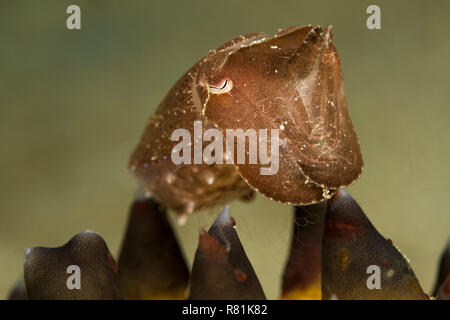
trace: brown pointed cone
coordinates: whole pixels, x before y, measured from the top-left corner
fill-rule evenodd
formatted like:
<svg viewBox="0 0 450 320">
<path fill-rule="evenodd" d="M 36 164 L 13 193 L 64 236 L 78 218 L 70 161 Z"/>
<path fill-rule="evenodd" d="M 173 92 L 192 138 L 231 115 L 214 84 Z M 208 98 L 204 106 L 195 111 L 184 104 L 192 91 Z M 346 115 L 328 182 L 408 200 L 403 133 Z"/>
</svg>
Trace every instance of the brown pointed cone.
<svg viewBox="0 0 450 320">
<path fill-rule="evenodd" d="M 450 273 L 449 273 L 446 279 L 442 284 L 437 294 L 437 299 L 440 300 L 450 300 Z"/>
<path fill-rule="evenodd" d="M 8 296 L 8 300 L 28 300 L 28 295 L 26 290 L 25 283 L 23 277 L 18 281 L 17 281 L 15 285 L 10 292 Z"/>
<path fill-rule="evenodd" d="M 427 299 L 416 277 L 402 254 L 393 246 L 391 242 L 379 234 L 358 205 L 345 191 L 339 190 L 328 202 L 328 206 L 324 232 L 322 262 L 322 293 L 325 300 L 333 297 L 340 299 L 356 299 L 360 300 L 371 299 Z M 380 289 L 375 288 L 379 279 Z"/>
<path fill-rule="evenodd" d="M 295 207 L 295 219 L 293 237 L 289 257 L 284 271 L 282 287 L 282 299 L 291 300 L 321 300 L 321 263 L 322 241 L 323 230 L 326 211 L 326 201 L 320 203 L 312 205 Z"/>
<path fill-rule="evenodd" d="M 439 266 L 438 273 L 432 296 L 436 296 L 437 295 L 440 288 L 450 273 L 450 237 L 447 242 L 447 244 L 441 255 Z"/>
<path fill-rule="evenodd" d="M 129 218 L 127 231 L 123 242 L 118 264 L 118 277 L 126 299 L 184 299 L 189 277 L 189 271 L 176 238 L 165 213 L 153 199 L 137 199 L 132 206 Z"/>
<path fill-rule="evenodd" d="M 106 244 L 102 237 L 94 232 L 87 231 L 78 234 L 63 246 L 55 248 L 35 247 L 26 251 L 24 262 L 24 274 L 27 291 L 30 299 L 63 300 L 120 299 L 122 295 L 116 274 L 117 268 L 114 259 L 110 253 Z M 77 287 L 77 276 L 80 281 Z"/>
<path fill-rule="evenodd" d="M 196 300 L 225 300 L 229 299 L 244 300 L 260 300 L 265 299 L 265 295 L 256 274 L 247 257 L 233 225 L 235 224 L 229 214 L 229 210 L 227 206 L 222 212 L 211 227 L 208 233 L 203 230 L 200 233 L 199 245 L 194 260 L 190 282 L 190 292 L 189 299 Z"/>
</svg>

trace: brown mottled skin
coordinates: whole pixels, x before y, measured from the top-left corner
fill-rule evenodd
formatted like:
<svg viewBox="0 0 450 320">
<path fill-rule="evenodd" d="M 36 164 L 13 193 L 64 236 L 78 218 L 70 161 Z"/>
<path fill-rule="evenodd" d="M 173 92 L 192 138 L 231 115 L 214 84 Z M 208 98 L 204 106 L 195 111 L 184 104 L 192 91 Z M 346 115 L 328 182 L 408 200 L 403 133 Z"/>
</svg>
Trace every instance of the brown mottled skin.
<svg viewBox="0 0 450 320">
<path fill-rule="evenodd" d="M 199 245 L 195 255 L 190 282 L 190 286 L 189 299 L 194 300 L 262 300 L 266 299 L 264 292 L 253 268 L 246 254 L 233 225 L 234 221 L 229 214 L 227 207 L 219 216 L 211 227 L 208 232 L 203 230 L 200 232 Z"/>
<path fill-rule="evenodd" d="M 380 235 L 359 206 L 345 191 L 339 190 L 327 203 L 327 211 L 323 239 L 322 264 L 322 291 L 323 299 L 335 298 L 345 300 L 375 300 L 379 299 L 386 300 L 414 300 L 429 299 L 423 291 L 414 273 L 405 258 L 391 242 Z M 381 289 L 368 289 L 366 280 L 371 276 L 367 272 L 367 267 L 372 265 L 380 266 L 380 279 Z"/>
<path fill-rule="evenodd" d="M 295 220 L 290 251 L 283 276 L 282 287 L 282 299 L 293 300 L 300 300 L 321 299 L 321 263 L 322 241 L 327 202 L 323 202 L 307 206 L 301 206 L 295 207 Z"/>
<path fill-rule="evenodd" d="M 78 234 L 63 246 L 55 248 L 35 247 L 26 252 L 24 260 L 24 277 L 29 300 L 95 300 L 102 299 L 109 300 L 122 298 L 122 294 L 117 276 L 117 267 L 103 238 L 96 233 L 87 231 Z M 72 275 L 65 272 L 70 265 L 79 265 L 81 276 L 81 288 L 69 290 L 67 286 L 67 279 Z"/>
<path fill-rule="evenodd" d="M 125 299 L 143 299 L 147 300 L 164 299 L 184 299 L 189 277 L 189 271 L 178 243 L 166 215 L 165 211 L 160 209 L 157 203 L 150 199 L 137 199 L 132 206 L 127 229 L 122 245 L 120 256 L 118 262 L 118 277 Z"/>
<path fill-rule="evenodd" d="M 284 29 L 273 35 L 255 34 L 238 37 L 211 52 L 192 67 L 171 89 L 149 121 L 142 137 L 129 162 L 129 168 L 136 175 L 152 197 L 180 214 L 190 213 L 198 209 L 225 202 L 247 194 L 251 188 L 268 197 L 279 202 L 300 205 L 312 204 L 328 198 L 338 189 L 354 182 L 362 172 L 363 163 L 357 138 L 347 111 L 343 88 L 343 79 L 337 52 L 332 42 L 331 26 L 324 31 L 320 27 L 304 26 Z M 179 142 L 170 140 L 171 133 L 178 128 L 189 129 L 193 138 L 193 120 L 202 120 L 204 130 L 215 127 L 224 133 L 226 129 L 280 129 L 279 171 L 273 175 L 260 175 L 261 164 L 212 164 L 174 165 L 171 160 L 171 150 Z M 217 88 L 227 80 L 232 89 L 222 93 Z"/>
</svg>

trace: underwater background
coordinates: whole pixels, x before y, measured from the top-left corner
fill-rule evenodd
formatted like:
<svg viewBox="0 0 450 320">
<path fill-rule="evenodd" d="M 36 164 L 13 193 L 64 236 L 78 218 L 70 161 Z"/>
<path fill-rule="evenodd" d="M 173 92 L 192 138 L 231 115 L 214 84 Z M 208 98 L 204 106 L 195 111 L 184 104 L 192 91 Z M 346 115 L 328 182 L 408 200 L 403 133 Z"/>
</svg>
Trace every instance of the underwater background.
<svg viewBox="0 0 450 320">
<path fill-rule="evenodd" d="M 344 75 L 347 105 L 361 145 L 365 166 L 362 177 L 347 190 L 358 202 L 381 234 L 390 239 L 408 258 L 425 291 L 429 292 L 433 283 L 439 255 L 450 234 L 450 211 L 447 204 L 450 194 L 450 74 L 450 41 L 447 34 L 450 29 L 450 1 L 232 1 L 125 1 L 0 0 L 0 299 L 4 297 L 22 273 L 24 248 L 35 246 L 61 246 L 77 233 L 89 229 L 99 232 L 116 255 L 124 234 L 128 211 L 137 189 L 135 178 L 125 170 L 128 159 L 143 131 L 146 121 L 177 79 L 209 50 L 240 34 L 263 31 L 269 34 L 287 26 L 311 24 L 332 25 Z M 236 201 L 231 204 L 231 213 L 237 221 L 237 231 L 268 298 L 279 298 L 281 275 L 289 248 L 293 222 L 291 207 L 276 203 L 257 195 L 255 201 L 248 203 Z M 175 229 L 190 264 L 198 242 L 198 228 L 209 226 L 222 208 L 214 208 L 191 215 L 186 225 Z M 74 3 L 81 7 L 82 30 L 69 31 L 66 27 L 66 7 Z M 372 3 L 381 7 L 382 30 L 368 30 L 366 9 Z"/>
</svg>

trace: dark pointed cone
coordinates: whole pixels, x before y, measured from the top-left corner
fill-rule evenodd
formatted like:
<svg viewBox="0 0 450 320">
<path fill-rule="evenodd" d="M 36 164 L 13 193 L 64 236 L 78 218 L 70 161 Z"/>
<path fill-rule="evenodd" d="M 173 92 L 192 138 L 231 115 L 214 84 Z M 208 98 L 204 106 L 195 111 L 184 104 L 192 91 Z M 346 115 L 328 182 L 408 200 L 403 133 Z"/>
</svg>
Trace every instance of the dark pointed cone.
<svg viewBox="0 0 450 320">
<path fill-rule="evenodd" d="M 450 300 L 450 273 L 449 273 L 445 281 L 441 285 L 437 295 L 437 299 L 440 300 Z"/>
<path fill-rule="evenodd" d="M 446 248 L 443 251 L 441 255 L 439 266 L 438 274 L 432 295 L 435 296 L 437 295 L 440 288 L 450 273 L 450 237 L 447 242 Z"/>
<path fill-rule="evenodd" d="M 94 232 L 87 231 L 78 234 L 63 246 L 55 248 L 36 247 L 26 251 L 24 261 L 24 274 L 27 291 L 30 299 L 62 300 L 83 299 L 118 299 L 122 298 L 116 273 L 117 269 L 114 259 L 110 253 L 106 244 L 102 237 Z"/>
<path fill-rule="evenodd" d="M 322 294 L 324 299 L 335 297 L 339 299 L 427 299 L 416 277 L 402 254 L 393 246 L 391 242 L 379 234 L 358 205 L 345 191 L 339 190 L 328 202 L 328 206 L 324 232 L 322 262 Z M 379 282 L 380 289 L 375 288 Z"/>
<path fill-rule="evenodd" d="M 295 219 L 294 228 L 290 252 L 283 276 L 282 291 L 282 299 L 293 300 L 321 300 L 321 265 L 322 239 L 326 209 L 326 201 L 317 204 L 295 207 Z"/>
<path fill-rule="evenodd" d="M 148 198 L 136 200 L 132 206 L 126 234 L 123 242 L 118 265 L 119 269 L 118 274 L 120 283 L 126 299 L 184 299 L 188 285 L 189 271 L 173 231 L 167 218 L 165 211 L 161 210 L 156 202 Z"/>
<path fill-rule="evenodd" d="M 24 280 L 22 277 L 15 285 L 8 295 L 8 300 L 28 300 L 28 297 L 25 285 Z"/>
<path fill-rule="evenodd" d="M 228 206 L 222 212 L 211 227 L 208 233 L 203 230 L 200 233 L 199 244 L 194 260 L 190 282 L 190 292 L 189 299 L 198 300 L 206 299 L 211 300 L 224 300 L 229 299 L 244 300 L 248 300 L 252 299 L 259 300 L 265 299 L 265 295 L 253 268 L 250 263 L 234 228 L 234 220 L 230 217 Z"/>
</svg>

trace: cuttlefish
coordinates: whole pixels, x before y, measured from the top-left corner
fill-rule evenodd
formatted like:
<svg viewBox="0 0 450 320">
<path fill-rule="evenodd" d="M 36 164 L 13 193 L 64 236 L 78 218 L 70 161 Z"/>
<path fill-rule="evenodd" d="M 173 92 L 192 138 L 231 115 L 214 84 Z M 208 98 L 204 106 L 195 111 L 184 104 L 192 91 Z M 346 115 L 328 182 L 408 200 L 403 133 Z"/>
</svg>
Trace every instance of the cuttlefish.
<svg viewBox="0 0 450 320">
<path fill-rule="evenodd" d="M 199 209 L 245 197 L 254 191 L 278 202 L 295 205 L 306 205 L 320 202 L 331 197 L 337 190 L 353 183 L 362 174 L 363 162 L 358 140 L 348 113 L 344 94 L 343 77 L 337 52 L 333 44 L 331 25 L 323 30 L 320 26 L 310 26 L 287 27 L 271 36 L 260 33 L 244 35 L 230 40 L 201 59 L 176 82 L 149 120 L 139 143 L 131 156 L 129 167 L 152 198 L 183 216 Z M 225 134 L 227 130 L 278 130 L 277 141 L 267 137 L 267 144 L 278 143 L 278 151 L 263 145 L 268 154 L 277 152 L 277 171 L 273 174 L 261 174 L 261 168 L 266 167 L 267 163 L 228 161 L 211 163 L 207 161 L 175 164 L 171 156 L 179 142 L 173 140 L 172 133 L 181 128 L 188 130 L 195 144 L 200 138 L 202 148 L 206 148 L 214 139 L 203 139 L 206 131 L 213 128 Z M 199 134 L 194 132 L 194 122 L 201 122 L 203 131 Z M 223 160 L 230 154 L 223 152 Z"/>
</svg>

